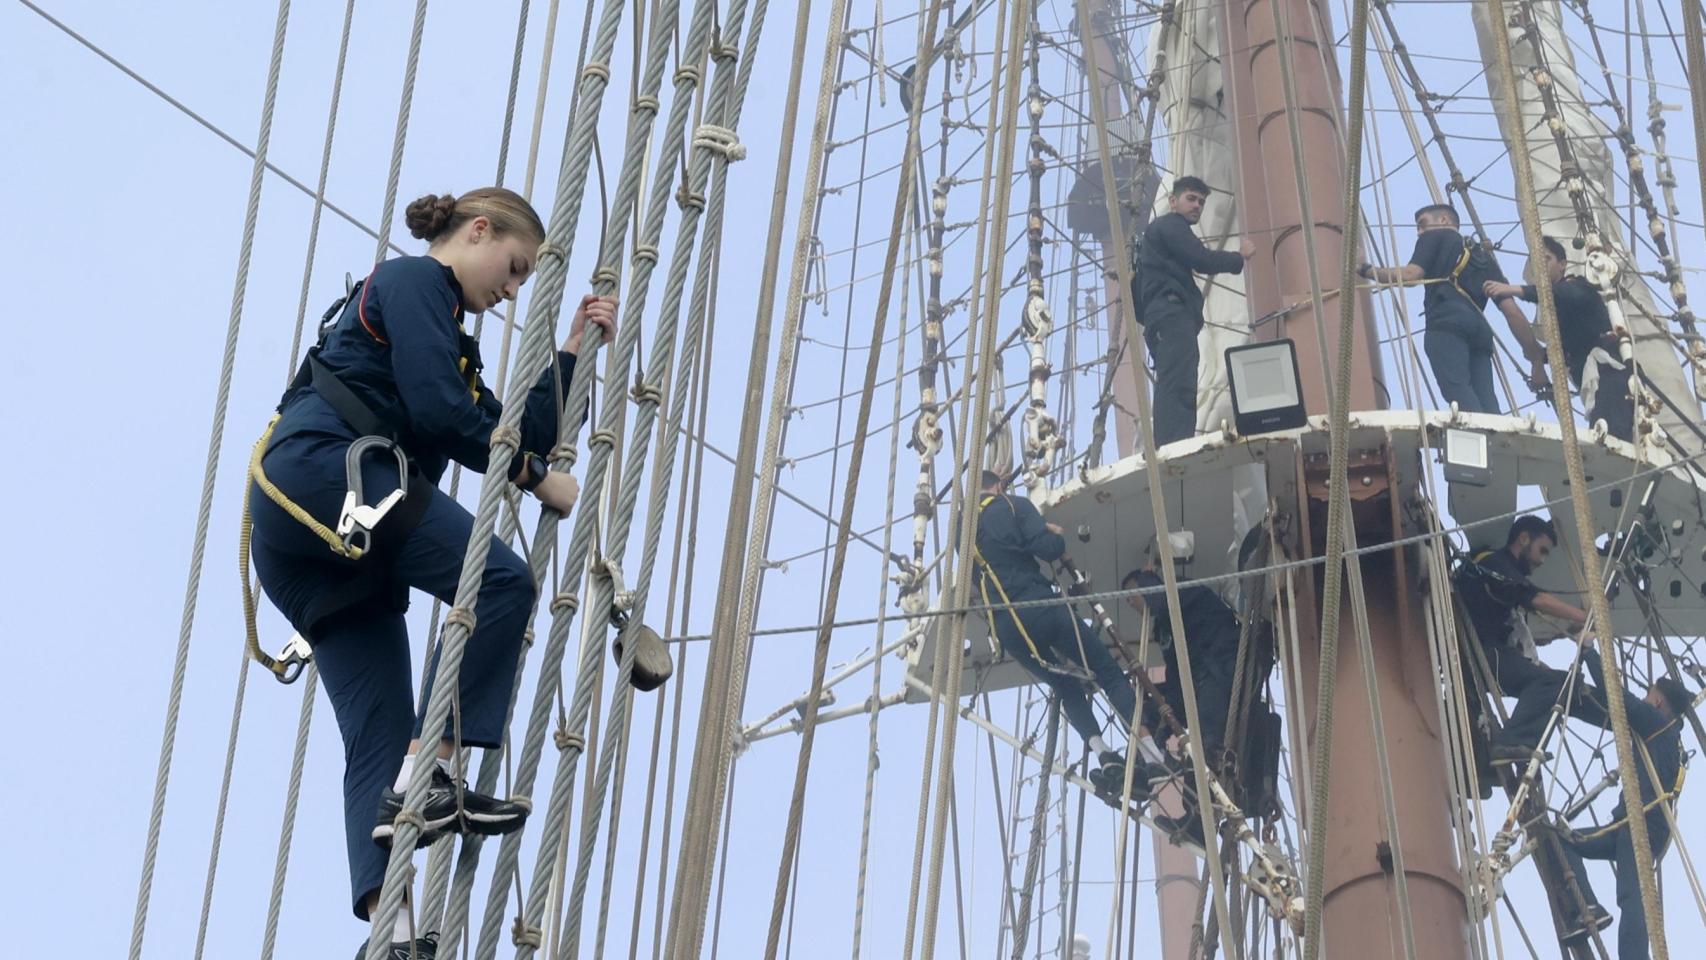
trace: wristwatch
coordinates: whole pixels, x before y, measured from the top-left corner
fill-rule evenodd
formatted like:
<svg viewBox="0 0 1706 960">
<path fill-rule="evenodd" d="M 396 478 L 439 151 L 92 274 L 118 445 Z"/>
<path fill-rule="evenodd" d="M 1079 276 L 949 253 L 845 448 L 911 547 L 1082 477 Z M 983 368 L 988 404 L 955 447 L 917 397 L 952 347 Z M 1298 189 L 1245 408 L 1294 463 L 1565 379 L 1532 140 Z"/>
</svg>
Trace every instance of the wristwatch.
<svg viewBox="0 0 1706 960">
<path fill-rule="evenodd" d="M 524 492 L 533 492 L 545 478 L 549 468 L 547 463 L 543 457 L 535 453 L 526 453 L 524 460 L 523 475 L 516 480 L 516 486 Z"/>
</svg>

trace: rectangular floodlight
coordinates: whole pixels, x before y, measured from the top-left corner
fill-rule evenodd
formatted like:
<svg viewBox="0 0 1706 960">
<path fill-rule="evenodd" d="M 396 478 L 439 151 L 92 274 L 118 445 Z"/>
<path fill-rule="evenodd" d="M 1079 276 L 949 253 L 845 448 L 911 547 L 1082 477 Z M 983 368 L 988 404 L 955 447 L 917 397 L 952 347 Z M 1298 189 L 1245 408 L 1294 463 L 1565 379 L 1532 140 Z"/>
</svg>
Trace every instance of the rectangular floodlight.
<svg viewBox="0 0 1706 960">
<path fill-rule="evenodd" d="M 1449 482 L 1486 486 L 1491 478 L 1488 436 L 1482 432 L 1456 428 L 1446 428 L 1444 438 L 1444 477 Z"/>
<path fill-rule="evenodd" d="M 1300 427 L 1306 425 L 1307 415 L 1302 396 L 1294 342 L 1289 339 L 1278 339 L 1226 348 L 1225 356 L 1237 430 L 1240 435 L 1250 435 Z"/>
</svg>

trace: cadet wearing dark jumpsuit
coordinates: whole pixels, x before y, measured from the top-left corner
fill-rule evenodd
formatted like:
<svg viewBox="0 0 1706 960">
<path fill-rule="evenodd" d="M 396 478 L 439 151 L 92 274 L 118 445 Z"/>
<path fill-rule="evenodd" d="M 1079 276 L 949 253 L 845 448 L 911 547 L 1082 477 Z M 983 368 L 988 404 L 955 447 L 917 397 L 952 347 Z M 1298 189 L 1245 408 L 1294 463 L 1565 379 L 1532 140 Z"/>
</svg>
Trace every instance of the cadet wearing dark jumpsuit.
<svg viewBox="0 0 1706 960">
<path fill-rule="evenodd" d="M 1653 861 L 1656 868 L 1667 847 L 1671 827 L 1659 801 L 1670 802 L 1679 784 L 1681 761 L 1681 723 L 1668 696 L 1662 697 L 1666 704 L 1663 708 L 1625 691 L 1624 698 L 1629 723 L 1636 736 L 1636 768 Z M 1607 860 L 1615 864 L 1618 913 L 1618 960 L 1646 960 L 1649 956 L 1649 933 L 1641 897 L 1638 870 L 1625 801 L 1620 800 L 1612 810 L 1612 824 L 1563 845 L 1589 909 L 1599 906 L 1584 869 L 1583 859 Z M 1583 657 L 1597 689 L 1607 689 L 1602 664 L 1596 651 L 1586 650 Z M 1661 799 L 1639 750 L 1642 742 L 1666 796 Z M 1688 701 L 1687 691 L 1678 684 L 1672 688 L 1676 700 Z"/>
<path fill-rule="evenodd" d="M 1195 431 L 1199 358 L 1198 336 L 1204 324 L 1204 297 L 1193 274 L 1241 274 L 1246 260 L 1238 251 L 1210 251 L 1192 230 L 1192 221 L 1174 211 L 1153 219 L 1143 233 L 1133 281 L 1134 302 L 1144 327 L 1144 340 L 1154 363 L 1155 383 L 1152 417 L 1154 442 L 1159 445 L 1192 436 Z"/>
<path fill-rule="evenodd" d="M 469 512 L 435 486 L 452 459 L 479 473 L 488 467 L 490 437 L 503 408 L 485 385 L 461 371 L 463 292 L 450 267 L 424 255 L 381 262 L 344 309 L 318 352 L 319 359 L 382 419 L 397 425 L 413 467 L 432 487 L 420 521 L 397 542 L 386 544 L 384 524 L 375 535 L 376 551 L 356 561 L 344 559 L 258 489 L 251 490 L 254 564 L 267 596 L 312 645 L 315 662 L 337 717 L 345 745 L 345 825 L 355 914 L 366 920 L 366 898 L 381 887 L 389 854 L 371 839 L 380 793 L 392 783 L 412 736 L 419 737 L 426 700 L 415 710 L 404 612 L 409 587 L 452 603 L 473 523 Z M 522 640 L 535 600 L 531 574 L 524 561 L 494 536 L 474 610 L 476 620 L 459 675 L 460 737 L 464 747 L 500 748 Z M 262 466 L 268 478 L 292 500 L 329 527 L 337 522 L 346 490 L 345 453 L 359 434 L 310 383 L 287 392 Z M 559 432 L 552 371 L 549 367 L 527 395 L 519 458 L 554 447 Z M 362 478 L 369 503 L 400 486 L 395 459 L 388 454 L 364 457 Z M 345 608 L 316 617 L 323 597 L 346 591 L 354 578 L 365 578 L 372 591 Z M 555 374 L 566 387 L 572 376 L 576 356 L 559 352 Z"/>
<path fill-rule="evenodd" d="M 1091 705 L 1089 693 L 1081 680 L 1046 668 L 1045 663 L 1089 670 L 1119 715 L 1122 727 L 1128 727 L 1137 707 L 1133 687 L 1095 630 L 1072 616 L 1065 604 L 1054 604 L 1023 608 L 990 610 L 989 617 L 1001 648 L 1036 678 L 1051 685 L 1070 724 L 1087 743 L 1100 736 L 1102 728 Z M 1012 602 L 1060 597 L 1052 580 L 1044 575 L 1037 561 L 1052 562 L 1065 554 L 1065 538 L 1050 529 L 1030 500 L 987 489 L 981 495 L 976 537 L 978 585 L 982 602 L 993 606 Z"/>
<path fill-rule="evenodd" d="M 1212 757 L 1223 743 L 1239 645 L 1240 625 L 1235 611 L 1212 588 L 1181 581 L 1178 591 L 1182 624 L 1190 647 L 1202 745 L 1206 756 Z M 1177 645 L 1173 639 L 1166 593 L 1157 591 L 1139 595 L 1151 614 L 1155 626 L 1154 635 L 1162 650 L 1167 677 L 1158 686 L 1174 716 L 1183 724 L 1186 720 Z M 1122 588 L 1151 588 L 1163 585 L 1160 575 L 1149 570 L 1134 570 L 1125 577 Z M 1162 731 L 1159 706 L 1151 702 L 1145 704 L 1143 725 L 1153 733 L 1159 747 L 1167 738 Z"/>
<path fill-rule="evenodd" d="M 1556 542 L 1550 524 L 1530 514 L 1513 521 L 1505 548 L 1481 552 L 1455 574 L 1458 591 L 1502 694 L 1518 699 L 1494 744 L 1494 759 L 1526 761 L 1543 734 L 1552 708 L 1568 680 L 1566 672 L 1534 661 L 1525 654 L 1512 634 L 1521 610 L 1535 610 L 1579 624 L 1586 622 L 1583 612 L 1543 592 L 1530 582 L 1529 576 Z M 1599 699 L 1583 689 L 1571 698 L 1569 716 L 1603 727 L 1608 721 Z"/>
</svg>

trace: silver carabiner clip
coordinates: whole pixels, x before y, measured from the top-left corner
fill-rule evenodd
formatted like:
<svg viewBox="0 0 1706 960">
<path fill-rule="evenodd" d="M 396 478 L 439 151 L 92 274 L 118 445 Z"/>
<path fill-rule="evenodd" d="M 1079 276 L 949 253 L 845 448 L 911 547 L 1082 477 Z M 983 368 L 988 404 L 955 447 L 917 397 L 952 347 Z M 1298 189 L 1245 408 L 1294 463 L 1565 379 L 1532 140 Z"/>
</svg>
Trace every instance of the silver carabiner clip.
<svg viewBox="0 0 1706 960">
<path fill-rule="evenodd" d="M 294 683 L 312 658 L 312 648 L 301 633 L 295 633 L 276 658 L 257 651 L 259 655 L 255 658 L 271 672 L 280 683 L 288 685 Z"/>
<path fill-rule="evenodd" d="M 370 549 L 372 532 L 393 507 L 405 499 L 408 480 L 408 460 L 402 448 L 388 438 L 369 435 L 356 439 L 350 446 L 346 455 L 347 492 L 341 509 L 336 531 L 346 552 L 353 554 L 365 553 Z M 365 503 L 361 470 L 361 457 L 376 447 L 387 448 L 395 455 L 399 472 L 399 487 L 371 506 Z"/>
</svg>

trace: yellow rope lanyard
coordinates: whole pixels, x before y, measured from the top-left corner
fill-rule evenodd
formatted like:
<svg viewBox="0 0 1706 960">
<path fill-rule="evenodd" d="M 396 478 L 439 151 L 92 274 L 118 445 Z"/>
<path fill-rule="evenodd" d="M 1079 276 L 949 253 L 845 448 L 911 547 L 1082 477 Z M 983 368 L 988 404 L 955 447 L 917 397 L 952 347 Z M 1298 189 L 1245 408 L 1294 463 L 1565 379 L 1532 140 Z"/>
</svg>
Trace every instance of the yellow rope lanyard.
<svg viewBox="0 0 1706 960">
<path fill-rule="evenodd" d="M 1011 606 L 1011 601 L 1002 584 L 978 548 L 974 543 L 973 554 L 980 571 L 979 587 L 991 633 L 995 633 L 996 627 L 993 608 L 994 604 L 989 594 L 988 583 L 993 582 L 1004 606 L 1034 658 L 1046 669 L 1050 662 L 1043 657 L 1019 615 Z M 994 494 L 985 494 L 979 504 L 979 514 L 999 496 Z"/>
<path fill-rule="evenodd" d="M 252 487 L 259 487 L 264 494 L 294 519 L 301 523 L 322 540 L 338 555 L 353 560 L 360 559 L 364 552 L 359 548 L 346 545 L 336 532 L 319 521 L 288 497 L 268 479 L 262 467 L 262 460 L 281 415 L 275 414 L 254 446 L 249 465 L 248 476 L 254 484 L 245 484 L 239 539 L 239 571 L 242 588 L 246 648 L 250 657 L 280 678 L 285 676 L 288 665 L 270 656 L 259 646 L 256 622 L 256 601 L 250 579 L 252 522 L 250 500 Z"/>
<path fill-rule="evenodd" d="M 1640 810 L 1644 816 L 1663 804 L 1669 804 L 1679 797 L 1684 784 L 1687 766 L 1679 760 L 1675 781 L 1669 789 L 1656 795 L 1654 799 L 1644 804 Z M 1624 816 L 1590 832 L 1585 832 L 1581 835 L 1587 839 L 1599 837 L 1624 827 L 1629 818 L 1627 812 Z M 1636 742 L 1650 766 L 1651 761 L 1646 749 L 1646 740 Z M 1652 736 L 1658 736 L 1678 721 L 1674 720 Z M 1656 769 L 1649 772 L 1656 775 Z"/>
</svg>

